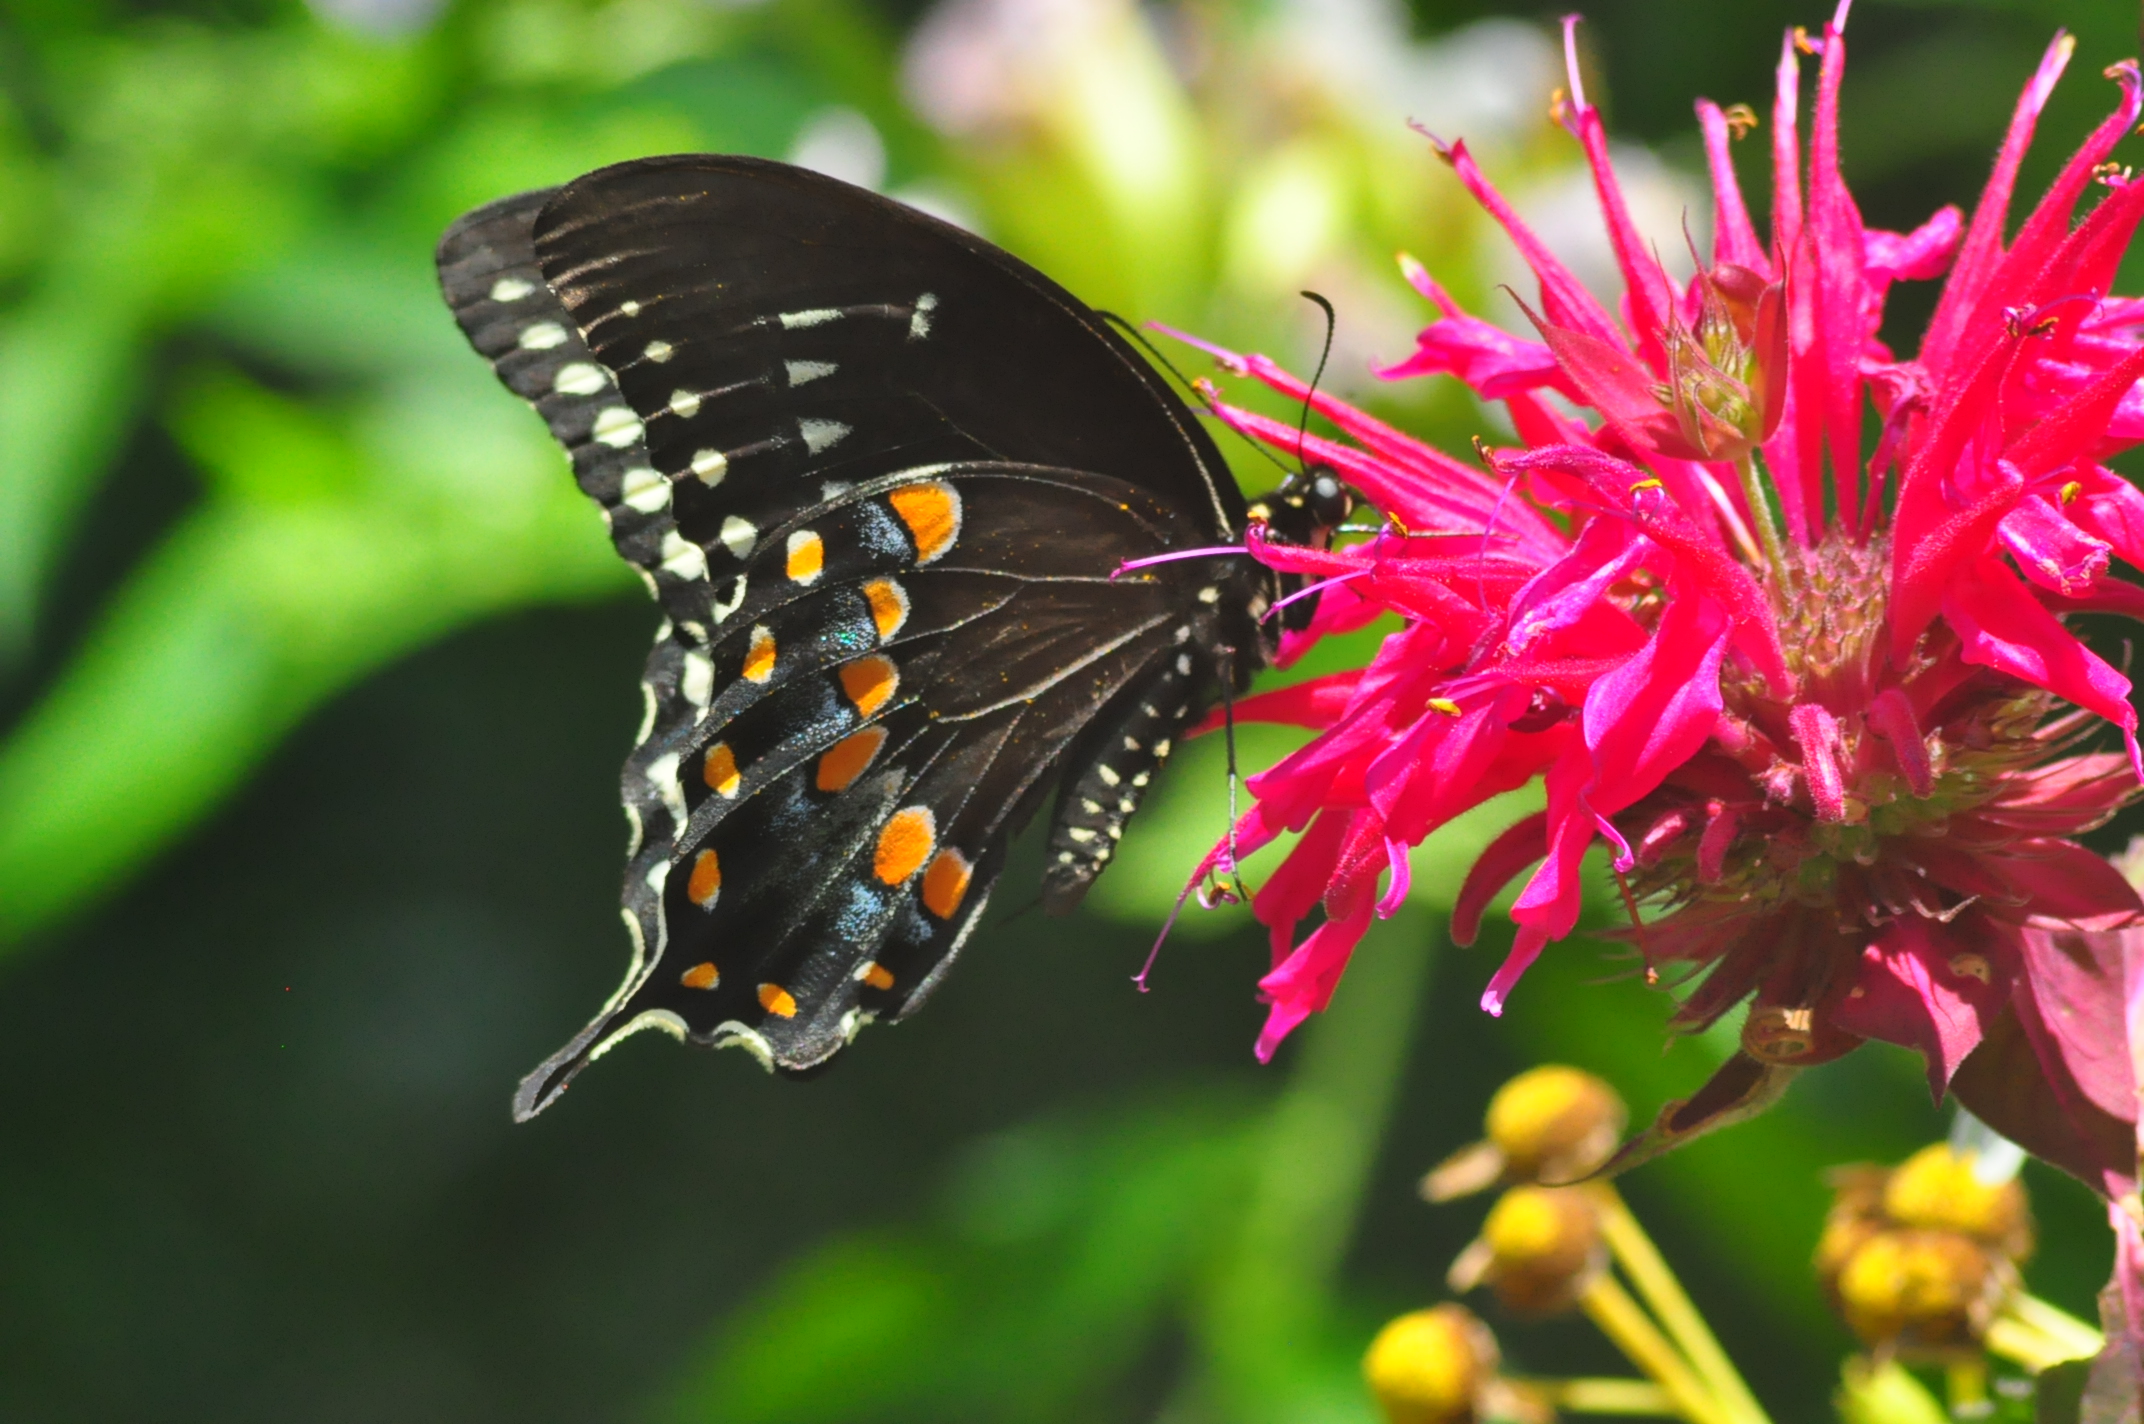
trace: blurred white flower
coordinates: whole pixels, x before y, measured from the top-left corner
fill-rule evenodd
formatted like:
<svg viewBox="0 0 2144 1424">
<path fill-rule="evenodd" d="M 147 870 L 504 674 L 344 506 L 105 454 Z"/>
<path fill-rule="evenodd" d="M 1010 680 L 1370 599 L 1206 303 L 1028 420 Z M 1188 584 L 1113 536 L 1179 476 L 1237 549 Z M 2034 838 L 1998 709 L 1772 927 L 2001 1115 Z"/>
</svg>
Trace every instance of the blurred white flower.
<svg viewBox="0 0 2144 1424">
<path fill-rule="evenodd" d="M 378 38 L 395 38 L 420 32 L 430 26 L 444 7 L 445 0 L 307 0 L 309 8 L 324 22 Z"/>
<path fill-rule="evenodd" d="M 1538 123 L 1560 74 L 1558 56 L 1550 35 L 1540 27 L 1511 19 L 1486 19 L 1426 42 L 1409 37 L 1405 9 L 1386 0 L 1289 0 L 1276 27 L 1276 51 L 1371 123 L 1381 126 L 1411 120 L 1446 138 L 1465 137 L 1476 146 L 1512 139 Z"/>
<path fill-rule="evenodd" d="M 886 148 L 876 128 L 865 115 L 849 107 L 832 107 L 819 111 L 804 121 L 789 151 L 788 162 L 861 187 L 875 189 L 884 182 L 886 171 Z"/>
</svg>

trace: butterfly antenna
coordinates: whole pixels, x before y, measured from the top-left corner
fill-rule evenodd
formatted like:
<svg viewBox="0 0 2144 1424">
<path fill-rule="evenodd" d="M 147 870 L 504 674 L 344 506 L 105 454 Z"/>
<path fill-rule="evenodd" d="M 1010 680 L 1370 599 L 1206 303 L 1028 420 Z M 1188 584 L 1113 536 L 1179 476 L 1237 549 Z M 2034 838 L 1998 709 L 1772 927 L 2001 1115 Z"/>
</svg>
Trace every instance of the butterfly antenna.
<svg viewBox="0 0 2144 1424">
<path fill-rule="evenodd" d="M 1330 301 L 1317 292 L 1306 290 L 1299 295 L 1316 304 L 1323 312 L 1326 320 L 1326 331 L 1317 367 L 1307 390 L 1299 420 L 1298 437 L 1296 444 L 1296 458 L 1299 471 L 1304 468 L 1303 446 L 1307 437 L 1307 426 L 1311 411 L 1311 404 L 1320 383 L 1330 355 L 1336 327 L 1336 313 Z"/>
<path fill-rule="evenodd" d="M 1105 310 L 1097 309 L 1097 314 L 1142 348 L 1145 352 L 1166 369 L 1185 390 L 1196 396 L 1198 392 L 1194 383 L 1134 324 L 1116 313 Z"/>
</svg>

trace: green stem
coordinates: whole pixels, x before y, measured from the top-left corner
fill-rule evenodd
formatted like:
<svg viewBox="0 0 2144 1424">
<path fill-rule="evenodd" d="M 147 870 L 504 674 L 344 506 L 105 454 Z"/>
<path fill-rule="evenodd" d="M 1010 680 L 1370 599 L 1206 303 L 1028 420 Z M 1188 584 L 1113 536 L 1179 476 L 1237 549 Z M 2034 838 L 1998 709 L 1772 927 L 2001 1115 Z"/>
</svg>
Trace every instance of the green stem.
<svg viewBox="0 0 2144 1424">
<path fill-rule="evenodd" d="M 1745 454 L 1736 462 L 1751 520 L 1774 576 L 1772 583 L 1782 597 L 1789 590 L 1794 572 L 1781 534 L 1773 517 L 1765 482 L 1758 470 L 1754 454 Z"/>
<path fill-rule="evenodd" d="M 1680 1415 L 1692 1424 L 1731 1424 L 1725 1409 L 1647 1315 L 1611 1276 L 1602 1272 L 1585 1286 L 1579 1301 L 1587 1316 L 1636 1365 L 1661 1387 Z"/>
<path fill-rule="evenodd" d="M 1538 1393 L 1554 1408 L 1562 1412 L 1613 1415 L 1641 1415 L 1661 1417 L 1678 1417 L 1679 1413 L 1670 1396 L 1651 1380 L 1582 1377 L 1560 1380 L 1528 1380 L 1523 1382 L 1528 1388 Z"/>
<path fill-rule="evenodd" d="M 1664 1258 L 1615 1188 L 1604 1182 L 1598 1187 L 1600 1224 L 1611 1253 L 1702 1378 L 1734 1424 L 1771 1424 L 1768 1418 Z"/>
<path fill-rule="evenodd" d="M 1442 934 L 1424 915 L 1411 911 L 1359 950 L 1330 1010 L 1304 1026 L 1300 1059 L 1264 1130 L 1240 1235 L 1217 1273 L 1198 1322 L 1214 1414 L 1242 1422 L 1305 1418 L 1308 1393 L 1320 1392 L 1331 1288 L 1354 1228 L 1420 1014 L 1425 982 Z"/>
</svg>

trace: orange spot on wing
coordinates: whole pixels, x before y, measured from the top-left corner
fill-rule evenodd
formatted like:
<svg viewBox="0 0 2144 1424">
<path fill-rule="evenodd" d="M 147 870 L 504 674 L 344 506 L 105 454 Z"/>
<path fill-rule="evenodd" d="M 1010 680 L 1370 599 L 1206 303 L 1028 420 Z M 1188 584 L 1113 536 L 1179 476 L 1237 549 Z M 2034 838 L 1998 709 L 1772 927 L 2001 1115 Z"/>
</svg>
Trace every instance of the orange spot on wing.
<svg viewBox="0 0 2144 1424">
<path fill-rule="evenodd" d="M 918 564 L 931 562 L 951 548 L 958 536 L 961 520 L 960 495 L 947 483 L 932 481 L 903 487 L 890 492 L 887 499 L 896 514 L 908 528 L 916 544 Z"/>
<path fill-rule="evenodd" d="M 703 908 L 711 908 L 718 896 L 722 881 L 719 860 L 714 850 L 702 850 L 695 860 L 688 881 L 687 890 L 688 898 L 695 904 Z"/>
<path fill-rule="evenodd" d="M 865 584 L 863 590 L 881 641 L 892 638 L 906 622 L 910 609 L 908 597 L 899 584 L 889 579 L 876 579 Z"/>
<path fill-rule="evenodd" d="M 820 535 L 810 530 L 794 532 L 788 538 L 786 550 L 786 574 L 789 579 L 800 584 L 810 584 L 818 578 L 824 567 L 824 545 Z"/>
<path fill-rule="evenodd" d="M 711 990 L 719 985 L 720 977 L 716 966 L 710 962 L 703 962 L 686 969 L 680 976 L 680 982 L 684 987 L 700 990 Z"/>
<path fill-rule="evenodd" d="M 960 907 L 970 883 L 973 869 L 971 862 L 959 851 L 949 847 L 939 852 L 932 860 L 923 878 L 922 899 L 927 909 L 940 919 L 951 919 Z"/>
<path fill-rule="evenodd" d="M 895 976 L 883 966 L 875 962 L 866 964 L 860 976 L 862 982 L 873 988 L 884 991 L 892 988 L 895 982 Z"/>
<path fill-rule="evenodd" d="M 838 792 L 847 788 L 873 761 L 888 735 L 882 727 L 868 727 L 845 738 L 819 757 L 815 785 L 822 792 Z"/>
<path fill-rule="evenodd" d="M 845 692 L 860 715 L 870 717 L 892 697 L 899 684 L 898 670 L 892 660 L 880 655 L 871 655 L 842 665 L 838 670 L 838 677 Z"/>
<path fill-rule="evenodd" d="M 703 780 L 708 787 L 726 798 L 733 798 L 738 794 L 741 778 L 734 755 L 726 743 L 716 742 L 705 754 L 703 764 Z"/>
<path fill-rule="evenodd" d="M 765 683 L 772 677 L 776 659 L 776 642 L 770 630 L 762 625 L 753 627 L 741 674 L 745 679 L 758 683 Z"/>
<path fill-rule="evenodd" d="M 931 811 L 924 807 L 909 807 L 896 812 L 881 830 L 874 854 L 874 874 L 887 886 L 905 883 L 923 864 L 930 855 L 935 843 L 935 821 Z"/>
<path fill-rule="evenodd" d="M 793 996 L 781 986 L 770 983 L 763 983 L 758 986 L 757 995 L 762 1008 L 768 1013 L 784 1019 L 793 1018 L 799 1009 Z"/>
</svg>

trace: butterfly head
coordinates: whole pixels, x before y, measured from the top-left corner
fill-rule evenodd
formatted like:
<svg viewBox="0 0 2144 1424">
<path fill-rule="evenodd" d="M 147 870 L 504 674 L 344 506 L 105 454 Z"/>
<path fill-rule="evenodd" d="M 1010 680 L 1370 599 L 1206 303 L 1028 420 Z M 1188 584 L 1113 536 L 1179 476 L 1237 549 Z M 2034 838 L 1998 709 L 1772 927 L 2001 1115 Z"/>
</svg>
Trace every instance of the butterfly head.
<svg viewBox="0 0 2144 1424">
<path fill-rule="evenodd" d="M 1343 525 L 1355 508 L 1355 497 L 1329 465 L 1313 464 L 1286 477 L 1279 487 L 1249 504 L 1249 519 L 1265 524 L 1270 541 L 1323 549 L 1334 530 Z M 1282 603 L 1278 617 L 1282 627 L 1293 632 L 1309 627 L 1319 597 L 1314 593 Z M 1283 600 L 1305 587 L 1302 575 L 1284 574 L 1280 580 Z"/>
</svg>

